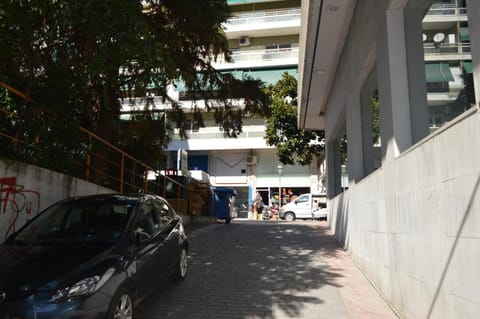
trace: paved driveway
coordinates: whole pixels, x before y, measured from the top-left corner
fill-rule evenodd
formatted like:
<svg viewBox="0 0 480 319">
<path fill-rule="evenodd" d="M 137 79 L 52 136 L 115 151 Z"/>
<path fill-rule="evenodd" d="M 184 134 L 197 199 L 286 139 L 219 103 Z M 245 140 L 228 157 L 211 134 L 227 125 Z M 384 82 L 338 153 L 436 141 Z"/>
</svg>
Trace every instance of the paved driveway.
<svg viewBox="0 0 480 319">
<path fill-rule="evenodd" d="M 335 319 L 350 318 L 397 318 L 328 233 L 325 222 L 311 221 L 302 222 L 244 221 L 234 220 L 231 225 L 217 224 L 196 229 L 189 237 L 191 245 L 189 261 L 189 275 L 183 283 L 167 283 L 139 307 L 135 315 L 135 319 L 160 318 L 292 318 L 331 318 Z"/>
</svg>

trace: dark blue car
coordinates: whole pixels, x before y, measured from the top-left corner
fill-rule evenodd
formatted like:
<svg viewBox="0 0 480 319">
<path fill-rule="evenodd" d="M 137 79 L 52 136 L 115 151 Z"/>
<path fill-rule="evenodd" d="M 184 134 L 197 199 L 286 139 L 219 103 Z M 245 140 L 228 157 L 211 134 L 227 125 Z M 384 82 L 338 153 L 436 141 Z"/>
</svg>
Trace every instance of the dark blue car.
<svg viewBox="0 0 480 319">
<path fill-rule="evenodd" d="M 151 195 L 131 195 L 109 194 L 66 199 L 48 208 L 7 239 L 0 247 L 0 319 L 85 318 L 132 318 L 134 307 L 143 299 L 160 286 L 162 280 L 169 277 L 180 281 L 186 277 L 188 244 L 181 219 L 163 198 Z"/>
</svg>

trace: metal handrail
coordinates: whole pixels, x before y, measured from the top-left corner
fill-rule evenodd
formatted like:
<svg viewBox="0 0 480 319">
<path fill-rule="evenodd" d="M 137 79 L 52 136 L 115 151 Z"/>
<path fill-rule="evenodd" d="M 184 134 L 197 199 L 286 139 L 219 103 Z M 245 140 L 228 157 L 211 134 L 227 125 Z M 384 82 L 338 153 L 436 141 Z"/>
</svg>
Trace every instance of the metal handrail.
<svg viewBox="0 0 480 319">
<path fill-rule="evenodd" d="M 70 160 L 74 165 L 84 169 L 83 175 L 72 173 L 70 175 L 89 181 L 93 181 L 99 184 L 110 188 L 122 193 L 135 191 L 150 192 L 158 194 L 165 198 L 178 212 L 186 214 L 192 214 L 192 194 L 201 192 L 198 189 L 194 190 L 189 186 L 168 176 L 159 174 L 157 180 L 148 180 L 147 176 L 149 171 L 160 172 L 160 171 L 129 154 L 92 132 L 80 126 L 80 131 L 86 135 L 85 151 L 80 158 Z M 4 83 L 0 81 L 0 86 L 6 89 L 10 92 L 29 102 L 34 102 L 28 96 Z M 30 146 L 28 142 L 0 131 L 0 137 L 5 138 L 15 144 L 20 143 L 26 147 Z M 98 160 L 105 162 L 105 167 L 102 172 L 91 164 Z M 211 190 L 204 188 L 205 198 L 210 196 Z M 106 156 L 105 156 L 95 150 L 104 148 Z M 41 141 L 36 139 L 34 144 L 41 147 Z M 13 113 L 6 111 L 6 114 L 12 115 Z M 167 190 L 168 184 L 172 189 Z M 107 171 L 107 165 L 110 170 L 112 171 Z M 127 177 L 132 178 L 129 181 Z"/>
<path fill-rule="evenodd" d="M 435 16 L 457 16 L 466 15 L 467 13 L 467 9 L 465 8 L 461 8 L 454 5 L 451 6 L 433 7 L 428 10 L 427 15 Z"/>
<path fill-rule="evenodd" d="M 458 42 L 456 43 L 444 43 L 440 45 L 436 45 L 433 43 L 424 43 L 424 50 L 426 54 L 453 54 L 470 53 L 471 51 L 471 47 L 470 43 Z"/>
</svg>

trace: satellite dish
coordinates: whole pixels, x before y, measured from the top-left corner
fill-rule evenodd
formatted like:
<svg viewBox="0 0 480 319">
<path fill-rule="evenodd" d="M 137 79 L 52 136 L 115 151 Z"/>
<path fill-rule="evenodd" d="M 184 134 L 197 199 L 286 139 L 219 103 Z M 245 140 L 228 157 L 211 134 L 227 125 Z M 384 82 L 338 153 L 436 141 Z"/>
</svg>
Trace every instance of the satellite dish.
<svg viewBox="0 0 480 319">
<path fill-rule="evenodd" d="M 425 42 L 427 39 L 427 35 L 425 34 L 422 35 L 423 42 Z"/>
<path fill-rule="evenodd" d="M 436 43 L 441 43 L 445 38 L 445 34 L 443 33 L 436 33 L 433 37 L 433 41 Z"/>
</svg>

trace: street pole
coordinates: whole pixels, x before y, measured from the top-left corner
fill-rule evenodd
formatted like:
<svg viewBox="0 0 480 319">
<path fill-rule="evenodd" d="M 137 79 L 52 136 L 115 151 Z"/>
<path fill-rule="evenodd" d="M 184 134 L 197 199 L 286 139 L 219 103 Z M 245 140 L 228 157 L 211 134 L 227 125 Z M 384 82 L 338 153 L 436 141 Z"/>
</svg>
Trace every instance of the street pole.
<svg viewBox="0 0 480 319">
<path fill-rule="evenodd" d="M 277 169 L 279 176 L 279 182 L 278 193 L 279 209 L 282 205 L 281 196 L 281 179 L 283 171 L 283 166 L 279 164 L 277 167 Z"/>
</svg>

